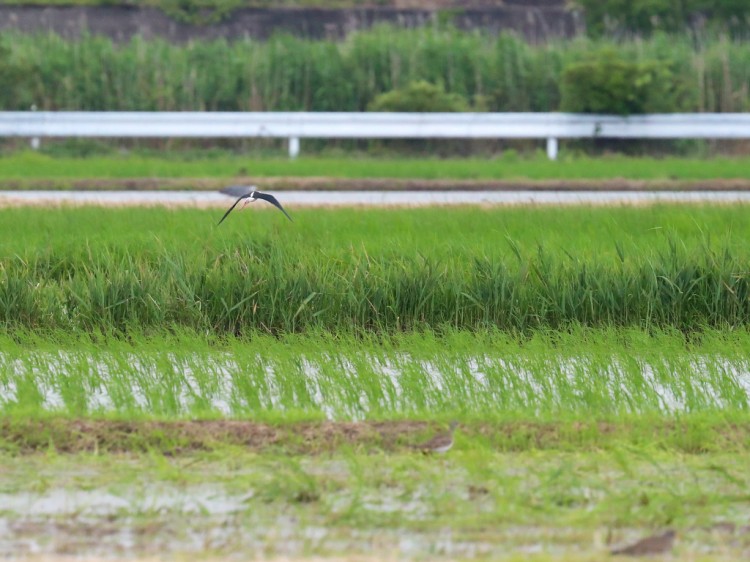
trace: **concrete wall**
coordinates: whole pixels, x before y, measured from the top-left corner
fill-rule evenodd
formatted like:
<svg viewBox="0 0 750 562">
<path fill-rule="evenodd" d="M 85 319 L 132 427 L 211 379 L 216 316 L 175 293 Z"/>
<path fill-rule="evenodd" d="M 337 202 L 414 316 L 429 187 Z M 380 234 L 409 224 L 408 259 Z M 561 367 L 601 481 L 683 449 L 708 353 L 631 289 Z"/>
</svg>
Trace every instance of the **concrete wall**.
<svg viewBox="0 0 750 562">
<path fill-rule="evenodd" d="M 23 6 L 0 6 L 0 30 L 16 30 L 26 33 L 53 32 L 67 38 L 74 38 L 86 33 L 106 35 L 119 42 L 126 41 L 137 35 L 147 38 L 161 38 L 174 42 L 183 42 L 193 39 L 209 39 L 222 37 L 227 39 L 246 38 L 266 39 L 275 32 L 282 31 L 305 37 L 339 39 L 354 31 L 368 28 L 377 23 L 390 23 L 409 28 L 433 25 L 450 20 L 461 29 L 482 29 L 494 32 L 513 30 L 535 43 L 558 37 L 570 37 L 585 31 L 581 13 L 567 10 L 559 0 L 538 1 L 532 4 L 521 2 L 500 6 L 481 6 L 440 10 L 382 8 L 358 8 L 342 10 L 312 9 L 239 9 L 218 24 L 193 25 L 175 21 L 159 10 L 145 7 Z"/>
</svg>

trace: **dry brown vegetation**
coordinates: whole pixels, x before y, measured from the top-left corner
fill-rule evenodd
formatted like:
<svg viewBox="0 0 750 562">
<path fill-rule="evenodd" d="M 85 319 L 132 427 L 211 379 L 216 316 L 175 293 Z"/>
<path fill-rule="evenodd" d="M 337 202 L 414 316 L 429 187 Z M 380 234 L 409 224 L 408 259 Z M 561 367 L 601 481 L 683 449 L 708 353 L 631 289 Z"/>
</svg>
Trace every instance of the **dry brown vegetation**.
<svg viewBox="0 0 750 562">
<path fill-rule="evenodd" d="M 333 421 L 288 422 L 277 424 L 239 420 L 193 420 L 171 421 L 50 418 L 32 419 L 11 417 L 0 420 L 1 448 L 19 453 L 30 453 L 52 449 L 60 453 L 157 451 L 169 456 L 187 454 L 230 447 L 242 447 L 254 452 L 279 451 L 305 455 L 314 455 L 352 449 L 362 452 L 401 452 L 411 450 L 414 444 L 444 428 L 440 423 L 410 420 L 392 421 L 337 422 Z M 750 423 L 714 423 L 697 429 L 675 421 L 662 420 L 654 424 L 644 419 L 633 422 L 519 422 L 478 422 L 461 425 L 458 431 L 467 439 L 492 449 L 508 451 L 536 449 L 605 448 L 614 444 L 644 438 L 689 452 L 701 452 L 715 446 L 726 450 L 747 448 L 750 444 Z"/>
</svg>

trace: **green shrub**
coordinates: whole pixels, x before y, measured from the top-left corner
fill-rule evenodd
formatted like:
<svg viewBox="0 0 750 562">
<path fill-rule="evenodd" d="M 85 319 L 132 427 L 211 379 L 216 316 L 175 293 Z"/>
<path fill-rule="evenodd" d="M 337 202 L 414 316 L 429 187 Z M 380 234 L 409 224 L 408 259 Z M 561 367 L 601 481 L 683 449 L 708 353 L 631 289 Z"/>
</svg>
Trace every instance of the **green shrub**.
<svg viewBox="0 0 750 562">
<path fill-rule="evenodd" d="M 234 11 L 242 6 L 242 2 L 237 0 L 152 0 L 150 1 L 142 2 L 147 5 L 153 5 L 163 11 L 166 15 L 179 22 L 195 25 L 204 25 L 215 24 L 228 18 Z"/>
<path fill-rule="evenodd" d="M 634 61 L 626 60 L 612 48 L 606 48 L 587 61 L 571 64 L 563 70 L 561 84 L 562 94 L 561 107 L 563 111 L 578 113 L 605 113 L 621 115 L 676 112 L 685 110 L 688 105 L 687 90 L 672 70 L 669 63 L 658 61 Z"/>
<path fill-rule="evenodd" d="M 397 89 L 378 95 L 368 106 L 368 111 L 395 112 L 459 112 L 468 110 L 468 104 L 461 96 L 445 92 L 443 87 L 422 80 L 411 83 L 403 89 Z"/>
<path fill-rule="evenodd" d="M 0 44 L 0 110 L 7 110 L 19 108 L 28 109 L 33 103 L 33 98 L 30 79 L 31 74 L 24 71 L 24 67 L 10 59 L 10 50 L 5 46 Z M 27 69 L 34 65 L 27 65 Z"/>
<path fill-rule="evenodd" d="M 599 41 L 583 38 L 533 45 L 507 33 L 497 36 L 429 28 L 404 30 L 391 27 L 379 27 L 350 35 L 345 41 L 308 40 L 278 34 L 265 41 L 195 41 L 183 44 L 139 38 L 120 44 L 99 36 L 85 36 L 71 42 L 56 35 L 23 35 L 7 31 L 0 39 L 11 51 L 1 96 L 4 109 L 27 110 L 32 103 L 45 110 L 244 111 L 364 111 L 380 95 L 424 80 L 443 99 L 456 100 L 456 109 L 471 104 L 477 111 L 560 111 L 563 69 L 594 59 L 606 44 L 628 62 L 660 61 L 673 77 L 669 83 L 686 85 L 695 104 L 688 107 L 703 112 L 748 111 L 750 75 L 750 42 L 731 41 L 722 36 L 695 42 L 687 34 L 667 36 L 659 33 L 646 40 Z M 409 96 L 393 94 L 392 100 Z"/>
<path fill-rule="evenodd" d="M 576 4 L 583 8 L 588 34 L 595 37 L 620 32 L 648 34 L 657 31 L 684 32 L 692 27 L 694 22 L 703 21 L 710 27 L 747 33 L 747 24 L 750 17 L 750 2 L 744 0 L 576 0 Z"/>
<path fill-rule="evenodd" d="M 112 153 L 114 150 L 113 146 L 104 139 L 76 138 L 62 138 L 64 139 L 47 140 L 43 143 L 40 152 L 54 157 L 64 157 L 82 158 L 107 155 Z"/>
</svg>

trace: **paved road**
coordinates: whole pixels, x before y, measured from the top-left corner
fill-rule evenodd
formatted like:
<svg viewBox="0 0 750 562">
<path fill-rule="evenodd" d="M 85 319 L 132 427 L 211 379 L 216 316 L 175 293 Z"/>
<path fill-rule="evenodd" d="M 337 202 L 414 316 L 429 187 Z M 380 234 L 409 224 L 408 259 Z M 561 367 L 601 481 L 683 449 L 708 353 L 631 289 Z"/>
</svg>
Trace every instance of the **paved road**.
<svg viewBox="0 0 750 562">
<path fill-rule="evenodd" d="M 641 204 L 675 202 L 706 202 L 723 203 L 750 202 L 750 192 L 734 191 L 673 191 L 651 192 L 613 191 L 600 192 L 592 191 L 404 191 L 400 192 L 374 191 L 285 191 L 275 193 L 286 207 L 315 206 L 413 206 L 483 204 L 492 205 L 521 205 L 525 204 L 564 205 L 586 204 L 595 205 L 622 204 Z M 217 192 L 175 191 L 1 191 L 0 196 L 0 206 L 19 205 L 160 205 L 171 206 L 216 207 L 229 206 L 233 199 Z"/>
</svg>

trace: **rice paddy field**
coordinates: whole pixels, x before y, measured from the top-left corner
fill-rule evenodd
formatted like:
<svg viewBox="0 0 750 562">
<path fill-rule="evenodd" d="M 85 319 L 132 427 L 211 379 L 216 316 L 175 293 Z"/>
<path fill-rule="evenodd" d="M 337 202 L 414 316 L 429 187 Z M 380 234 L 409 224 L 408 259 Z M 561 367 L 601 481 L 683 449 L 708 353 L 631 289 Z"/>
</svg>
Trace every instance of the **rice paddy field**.
<svg viewBox="0 0 750 562">
<path fill-rule="evenodd" d="M 293 223 L 272 209 L 237 212 L 218 228 L 221 209 L 61 207 L 0 209 L 0 549 L 12 558 L 226 559 L 603 560 L 612 548 L 669 528 L 678 531 L 671 555 L 681 560 L 736 560 L 750 553 L 750 449 L 749 214 L 745 205 L 657 205 L 638 207 L 510 207 L 289 209 Z M 418 444 L 444 430 L 458 420 L 453 448 L 444 454 L 423 454 Z"/>
</svg>

